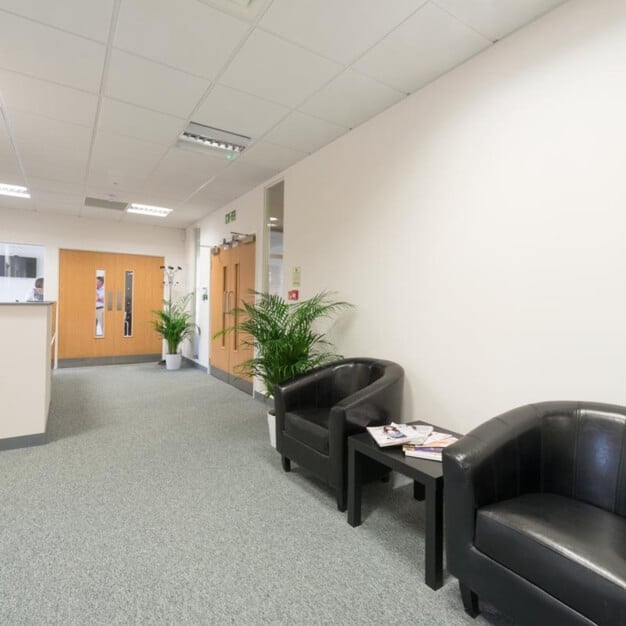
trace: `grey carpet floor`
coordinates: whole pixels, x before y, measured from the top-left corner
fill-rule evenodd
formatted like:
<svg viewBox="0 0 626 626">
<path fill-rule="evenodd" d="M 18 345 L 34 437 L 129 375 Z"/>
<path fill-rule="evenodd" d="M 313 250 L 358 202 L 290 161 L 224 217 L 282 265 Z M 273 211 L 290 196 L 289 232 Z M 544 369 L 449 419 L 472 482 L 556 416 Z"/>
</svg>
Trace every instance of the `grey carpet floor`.
<svg viewBox="0 0 626 626">
<path fill-rule="evenodd" d="M 424 505 L 413 500 L 410 487 L 393 488 L 381 483 L 364 488 L 363 525 L 352 529 L 336 508 L 332 492 L 297 467 L 288 475 L 282 471 L 278 454 L 269 446 L 264 410 L 261 403 L 194 368 L 171 372 L 154 363 L 67 369 L 54 371 L 48 445 L 0 453 L 0 625 L 45 624 L 483 624 L 509 625 L 503 617 L 489 609 L 474 621 L 463 612 L 456 581 L 448 575 L 443 588 L 436 592 L 424 585 Z"/>
</svg>

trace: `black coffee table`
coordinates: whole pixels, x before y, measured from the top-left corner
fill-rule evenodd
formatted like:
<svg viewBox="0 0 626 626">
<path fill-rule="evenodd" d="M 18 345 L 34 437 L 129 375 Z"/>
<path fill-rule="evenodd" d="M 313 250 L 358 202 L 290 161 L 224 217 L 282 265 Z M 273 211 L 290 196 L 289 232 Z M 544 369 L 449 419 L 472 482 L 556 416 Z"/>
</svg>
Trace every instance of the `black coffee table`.
<svg viewBox="0 0 626 626">
<path fill-rule="evenodd" d="M 363 465 L 372 459 L 383 465 L 408 477 L 414 481 L 414 497 L 418 500 L 425 500 L 426 514 L 425 559 L 425 583 L 434 590 L 441 588 L 443 581 L 443 474 L 441 462 L 410 457 L 406 457 L 401 446 L 379 447 L 368 432 L 348 437 L 348 523 L 354 527 L 361 525 L 361 493 L 362 489 L 361 474 Z M 434 431 L 449 433 L 458 437 L 462 436 L 434 425 Z M 427 422 L 418 421 L 410 423 L 425 424 Z"/>
</svg>

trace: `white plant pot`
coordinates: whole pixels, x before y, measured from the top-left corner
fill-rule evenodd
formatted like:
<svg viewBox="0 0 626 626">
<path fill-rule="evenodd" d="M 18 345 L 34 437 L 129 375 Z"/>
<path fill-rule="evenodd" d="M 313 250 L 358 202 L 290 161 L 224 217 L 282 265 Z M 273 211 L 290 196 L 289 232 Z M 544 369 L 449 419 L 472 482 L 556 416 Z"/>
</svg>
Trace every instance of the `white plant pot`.
<svg viewBox="0 0 626 626">
<path fill-rule="evenodd" d="M 276 419 L 275 414 L 271 411 L 267 411 L 267 418 L 270 440 L 270 444 L 275 450 L 276 446 Z"/>
<path fill-rule="evenodd" d="M 182 361 L 182 355 L 178 354 L 165 354 L 166 368 L 168 370 L 176 370 L 180 369 Z"/>
</svg>

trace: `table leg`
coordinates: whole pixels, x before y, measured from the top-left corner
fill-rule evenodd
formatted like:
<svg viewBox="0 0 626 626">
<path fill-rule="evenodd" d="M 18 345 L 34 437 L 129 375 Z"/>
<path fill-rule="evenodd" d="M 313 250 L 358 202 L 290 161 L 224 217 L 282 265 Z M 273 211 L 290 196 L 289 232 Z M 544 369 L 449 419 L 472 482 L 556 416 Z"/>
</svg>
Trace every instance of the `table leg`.
<svg viewBox="0 0 626 626">
<path fill-rule="evenodd" d="M 419 501 L 423 501 L 425 498 L 425 489 L 424 485 L 414 480 L 413 485 L 413 496 L 415 500 Z"/>
<path fill-rule="evenodd" d="M 425 583 L 434 590 L 441 588 L 443 581 L 443 481 L 435 481 L 426 485 L 426 500 L 425 504 L 426 514 L 425 564 Z"/>
<path fill-rule="evenodd" d="M 361 512 L 362 470 L 362 456 L 349 442 L 348 451 L 348 523 L 354 527 L 361 525 Z"/>
</svg>

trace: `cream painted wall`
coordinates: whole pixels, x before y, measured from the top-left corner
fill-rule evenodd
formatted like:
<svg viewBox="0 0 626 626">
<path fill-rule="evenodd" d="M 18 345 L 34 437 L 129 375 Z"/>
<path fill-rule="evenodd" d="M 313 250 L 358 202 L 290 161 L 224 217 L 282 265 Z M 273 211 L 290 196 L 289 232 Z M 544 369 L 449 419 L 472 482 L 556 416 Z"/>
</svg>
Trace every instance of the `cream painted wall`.
<svg viewBox="0 0 626 626">
<path fill-rule="evenodd" d="M 626 404 L 622 364 L 626 346 L 626 294 L 621 287 L 626 261 L 623 237 L 626 227 L 624 168 L 626 84 L 622 79 L 626 65 L 626 3 L 613 0 L 571 1 L 292 169 L 286 178 L 286 267 L 301 265 L 304 296 L 328 287 L 359 306 L 356 313 L 337 339 L 343 353 L 375 355 L 398 361 L 407 369 L 405 418 L 424 418 L 463 431 L 500 412 L 527 402 L 558 399 L 588 399 Z"/>
<path fill-rule="evenodd" d="M 626 294 L 621 281 L 625 271 L 626 191 L 624 164 L 626 92 L 626 4 L 621 0 L 572 0 L 285 172 L 285 267 L 302 266 L 302 297 L 329 288 L 358 306 L 332 330 L 340 351 L 347 355 L 368 355 L 397 360 L 406 370 L 404 418 L 424 418 L 462 432 L 515 405 L 535 401 L 576 398 L 626 404 L 622 364 L 626 346 Z M 242 199 L 245 210 L 261 219 L 263 205 L 261 188 Z M 201 224 L 206 243 L 219 239 L 220 215 Z"/>
</svg>

